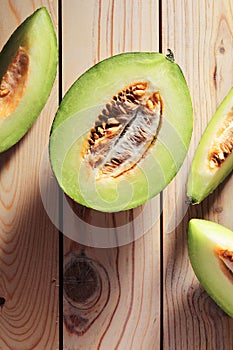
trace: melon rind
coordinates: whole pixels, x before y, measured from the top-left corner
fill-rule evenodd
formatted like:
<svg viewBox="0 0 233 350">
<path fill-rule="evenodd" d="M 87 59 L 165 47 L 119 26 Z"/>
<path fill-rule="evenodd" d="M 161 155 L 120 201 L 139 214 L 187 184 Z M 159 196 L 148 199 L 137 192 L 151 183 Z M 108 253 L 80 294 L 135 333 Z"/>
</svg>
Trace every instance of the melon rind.
<svg viewBox="0 0 233 350">
<path fill-rule="evenodd" d="M 232 231 L 221 225 L 213 222 L 201 219 L 191 219 L 188 226 L 188 248 L 190 261 L 194 271 L 199 281 L 203 287 L 216 303 L 231 317 L 233 317 L 233 275 L 231 281 L 220 267 L 220 262 L 215 253 L 216 249 L 220 247 L 226 249 L 233 251 L 233 231 Z"/>
<path fill-rule="evenodd" d="M 112 212 L 133 208 L 145 202 L 160 192 L 174 177 L 184 160 L 189 146 L 193 125 L 193 116 L 192 105 L 188 87 L 184 77 L 178 65 L 167 59 L 165 55 L 158 53 L 137 52 L 120 54 L 100 62 L 83 74 L 73 85 L 65 95 L 58 110 L 53 123 L 50 140 L 50 157 L 52 168 L 60 186 L 67 195 L 79 203 L 97 210 Z M 149 81 L 159 90 L 164 102 L 164 114 L 162 118 L 162 126 L 155 144 L 134 169 L 116 178 L 108 178 L 97 182 L 91 172 L 82 165 L 82 155 L 83 145 L 91 128 L 107 102 L 122 89 L 129 85 L 141 81 Z"/>
<path fill-rule="evenodd" d="M 5 118 L 0 118 L 0 152 L 4 151 L 14 145 L 26 133 L 40 113 L 46 102 L 50 94 L 55 78 L 57 70 L 58 54 L 58 50 L 56 34 L 49 14 L 46 8 L 42 7 L 37 10 L 20 25 L 11 36 L 3 48 L 0 54 L 0 78 L 4 75 L 19 47 L 26 47 L 29 58 L 29 71 L 25 91 L 17 107 L 11 115 Z"/>
</svg>

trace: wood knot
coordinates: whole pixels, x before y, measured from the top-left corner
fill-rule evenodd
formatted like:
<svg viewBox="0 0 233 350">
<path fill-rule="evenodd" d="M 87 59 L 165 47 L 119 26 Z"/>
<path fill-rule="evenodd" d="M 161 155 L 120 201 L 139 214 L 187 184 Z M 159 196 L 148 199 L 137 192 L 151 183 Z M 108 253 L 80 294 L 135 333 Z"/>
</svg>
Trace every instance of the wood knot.
<svg viewBox="0 0 233 350">
<path fill-rule="evenodd" d="M 222 213 L 223 209 L 222 207 L 215 207 L 214 210 L 215 213 Z"/>
<path fill-rule="evenodd" d="M 97 261 L 87 256 L 83 253 L 77 255 L 71 252 L 66 255 L 64 262 L 64 300 L 63 304 L 64 316 L 64 323 L 68 332 L 80 335 L 84 334 L 100 315 L 106 306 L 109 299 L 110 291 L 110 280 L 107 271 L 104 266 Z"/>
<path fill-rule="evenodd" d="M 225 48 L 222 46 L 220 46 L 219 49 L 220 54 L 224 54 L 225 52 Z"/>
<path fill-rule="evenodd" d="M 82 308 L 82 304 L 86 304 L 93 303 L 99 295 L 101 288 L 101 281 L 97 271 L 92 260 L 84 256 L 80 256 L 73 260 L 66 266 L 64 274 L 64 291 L 66 296 L 74 306 L 77 305 Z"/>
<path fill-rule="evenodd" d="M 6 301 L 4 297 L 0 297 L 0 307 L 3 307 L 5 303 L 5 301 Z"/>
</svg>

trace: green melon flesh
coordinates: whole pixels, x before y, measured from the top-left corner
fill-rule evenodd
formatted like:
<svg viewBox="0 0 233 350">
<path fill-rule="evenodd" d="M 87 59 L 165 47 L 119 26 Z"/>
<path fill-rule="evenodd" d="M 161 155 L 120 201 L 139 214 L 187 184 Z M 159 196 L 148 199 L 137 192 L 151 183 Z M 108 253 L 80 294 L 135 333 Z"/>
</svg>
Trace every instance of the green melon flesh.
<svg viewBox="0 0 233 350">
<path fill-rule="evenodd" d="M 213 299 L 229 316 L 233 317 L 233 261 L 227 260 L 225 264 L 219 256 L 219 250 L 227 250 L 232 253 L 232 260 L 233 258 L 233 232 L 230 230 L 220 225 L 213 222 L 199 219 L 193 219 L 189 221 L 188 234 L 188 248 L 190 260 L 194 271 L 201 284 L 207 292 Z"/>
<path fill-rule="evenodd" d="M 194 156 L 188 180 L 187 195 L 190 200 L 190 202 L 194 204 L 199 203 L 215 190 L 220 183 L 229 175 L 233 168 L 233 154 L 232 151 L 219 167 L 209 168 L 208 152 L 213 148 L 213 142 L 222 126 L 227 116 L 232 117 L 233 122 L 233 109 L 232 111 L 233 103 L 233 88 L 232 88 L 222 102 L 208 124 L 202 136 Z M 231 128 L 233 133 L 233 124 Z M 233 144 L 233 139 L 231 135 L 232 141 Z"/>
<path fill-rule="evenodd" d="M 0 83 L 1 83 L 18 51 L 22 49 L 26 52 L 28 59 L 28 71 L 25 85 L 21 98 L 16 95 L 12 97 L 10 104 L 15 105 L 10 115 L 6 115 L 4 109 L 4 98 L 0 96 L 0 107 L 1 111 L 0 120 L 0 152 L 3 152 L 12 146 L 26 133 L 42 110 L 48 98 L 52 88 L 56 74 L 58 58 L 57 39 L 51 19 L 46 9 L 43 7 L 37 10 L 20 25 L 11 36 L 3 48 L 0 54 Z M 16 101 L 17 97 L 19 101 Z"/>
<path fill-rule="evenodd" d="M 52 168 L 59 184 L 66 194 L 77 202 L 100 211 L 114 212 L 133 208 L 145 202 L 163 190 L 176 174 L 184 160 L 188 149 L 192 132 L 193 120 L 192 106 L 189 92 L 186 82 L 179 66 L 160 53 L 142 53 L 136 52 L 117 55 L 98 63 L 82 75 L 69 90 L 62 101 L 55 117 L 51 132 L 50 143 L 50 156 Z M 93 126 L 97 117 L 111 98 L 124 88 L 133 83 L 142 81 L 148 81 L 153 84 L 162 96 L 164 104 L 164 112 L 162 118 L 162 125 L 157 138 L 154 144 L 135 167 L 127 172 L 117 177 L 109 177 L 97 181 L 93 173 L 83 165 L 82 151 L 90 130 Z"/>
</svg>

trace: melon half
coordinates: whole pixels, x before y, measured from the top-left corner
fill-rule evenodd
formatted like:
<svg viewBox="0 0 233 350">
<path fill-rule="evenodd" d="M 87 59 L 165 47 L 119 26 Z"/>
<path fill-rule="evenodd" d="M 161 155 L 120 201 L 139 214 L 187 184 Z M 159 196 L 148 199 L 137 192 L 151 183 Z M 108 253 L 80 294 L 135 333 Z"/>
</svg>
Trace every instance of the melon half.
<svg viewBox="0 0 233 350">
<path fill-rule="evenodd" d="M 193 125 L 193 116 L 192 105 L 188 87 L 180 67 L 168 56 L 158 53 L 136 52 L 116 55 L 100 62 L 88 70 L 76 81 L 63 98 L 54 120 L 52 127 L 50 141 L 50 157 L 52 168 L 60 186 L 65 193 L 75 201 L 83 205 L 97 210 L 111 212 L 129 209 L 144 203 L 164 189 L 177 173 L 184 160 L 189 146 Z"/>
</svg>

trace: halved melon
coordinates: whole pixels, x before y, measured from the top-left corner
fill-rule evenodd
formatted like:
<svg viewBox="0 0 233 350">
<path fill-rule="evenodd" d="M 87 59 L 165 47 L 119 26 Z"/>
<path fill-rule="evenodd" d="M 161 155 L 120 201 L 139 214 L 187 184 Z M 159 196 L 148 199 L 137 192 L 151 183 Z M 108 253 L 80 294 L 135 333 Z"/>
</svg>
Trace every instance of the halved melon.
<svg viewBox="0 0 233 350">
<path fill-rule="evenodd" d="M 20 25 L 8 40 L 0 54 L 0 152 L 6 150 L 15 144 L 28 130 L 36 118 L 40 113 L 48 98 L 52 88 L 56 74 L 58 58 L 57 40 L 51 19 L 45 7 L 37 10 Z"/>
<path fill-rule="evenodd" d="M 116 55 L 97 64 L 82 75 L 74 84 L 66 94 L 57 112 L 52 128 L 50 140 L 50 157 L 53 171 L 61 187 L 67 195 L 79 203 L 98 210 L 111 212 L 129 209 L 140 205 L 160 192 L 168 184 L 178 171 L 186 155 L 192 133 L 193 121 L 192 106 L 188 87 L 180 68 L 170 57 L 159 53 L 141 53 L 137 52 Z"/>
<path fill-rule="evenodd" d="M 204 199 L 217 188 L 217 187 L 229 174 L 233 168 L 233 87 L 231 89 L 220 105 L 207 126 L 202 136 L 193 159 L 191 169 L 188 180 L 187 195 L 192 204 L 200 203 Z"/>
<path fill-rule="evenodd" d="M 213 299 L 229 316 L 233 317 L 233 232 L 221 225 L 210 221 L 198 219 L 193 219 L 189 221 L 188 234 L 188 248 L 190 260 L 194 271 L 201 284 L 207 292 Z"/>
</svg>

